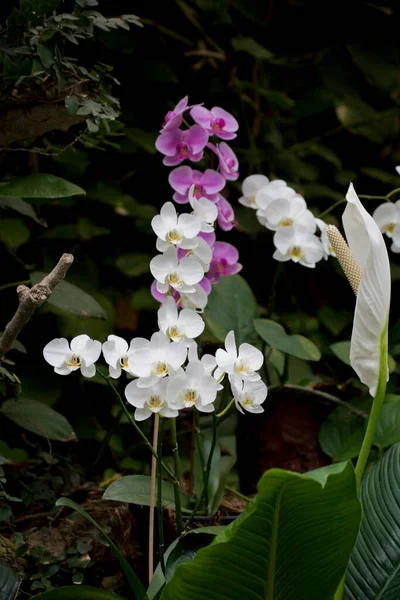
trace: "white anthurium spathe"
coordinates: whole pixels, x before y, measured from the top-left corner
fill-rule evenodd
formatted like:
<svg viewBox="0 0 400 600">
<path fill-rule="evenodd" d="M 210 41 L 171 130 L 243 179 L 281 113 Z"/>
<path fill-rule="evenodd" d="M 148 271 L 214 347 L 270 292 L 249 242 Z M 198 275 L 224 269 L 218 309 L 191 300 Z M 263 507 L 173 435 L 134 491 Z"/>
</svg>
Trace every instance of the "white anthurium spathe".
<svg viewBox="0 0 400 600">
<path fill-rule="evenodd" d="M 163 378 L 177 370 L 182 366 L 187 357 L 187 349 L 186 345 L 180 342 L 173 342 L 169 339 L 161 332 L 156 332 L 152 336 L 147 348 L 144 348 L 133 354 L 129 362 L 130 371 L 139 377 L 138 384 L 139 387 L 149 387 L 155 385 L 159 379 Z"/>
<path fill-rule="evenodd" d="M 171 245 L 180 247 L 186 249 L 194 247 L 196 243 L 194 239 L 200 231 L 202 226 L 201 220 L 192 214 L 185 214 L 177 215 L 175 207 L 172 202 L 166 202 L 160 210 L 160 214 L 155 216 L 152 220 L 151 224 L 154 231 L 158 237 L 156 247 L 161 253 L 168 249 Z"/>
<path fill-rule="evenodd" d="M 264 382 L 261 379 L 257 381 L 239 381 L 231 377 L 230 378 L 231 387 L 235 402 L 236 407 L 242 414 L 244 413 L 243 409 L 251 413 L 256 414 L 263 413 L 264 409 L 261 405 L 267 397 L 268 389 Z"/>
<path fill-rule="evenodd" d="M 274 244 L 277 248 L 272 257 L 281 262 L 292 260 L 294 262 L 310 268 L 314 268 L 316 263 L 322 259 L 324 255 L 324 250 L 321 241 L 313 234 L 308 233 L 302 230 L 298 230 L 291 226 L 281 228 L 275 233 L 273 238 Z"/>
<path fill-rule="evenodd" d="M 135 351 L 140 350 L 149 346 L 149 341 L 143 338 L 134 338 L 129 345 L 123 338 L 113 335 L 109 335 L 107 341 L 103 343 L 102 347 L 103 355 L 109 367 L 109 373 L 112 378 L 116 379 L 120 377 L 122 370 L 133 373 L 130 368 L 130 361 Z"/>
<path fill-rule="evenodd" d="M 281 228 L 290 227 L 313 234 L 316 229 L 316 223 L 314 215 L 307 208 L 306 202 L 302 196 L 297 194 L 290 198 L 281 198 L 271 201 L 262 212 L 265 219 L 265 226 L 269 229 L 275 231 Z"/>
<path fill-rule="evenodd" d="M 375 396 L 379 379 L 381 365 L 387 362 L 382 356 L 383 352 L 382 348 L 387 332 L 391 291 L 391 280 L 390 265 L 386 246 L 379 227 L 373 218 L 364 208 L 351 183 L 346 197 L 347 205 L 342 218 L 347 241 L 351 252 L 361 270 L 361 278 L 358 289 L 351 340 L 350 361 L 362 383 L 368 386 L 371 395 Z M 383 375 L 388 379 L 388 369 Z"/>
<path fill-rule="evenodd" d="M 187 308 L 183 308 L 179 312 L 175 301 L 172 296 L 167 296 L 164 301 L 158 312 L 158 324 L 160 329 L 168 338 L 174 342 L 182 342 L 189 346 L 192 340 L 197 337 L 203 332 L 205 325 L 204 321 L 200 315 L 196 312 Z"/>
<path fill-rule="evenodd" d="M 171 418 L 178 416 L 178 411 L 168 405 L 167 396 L 168 377 L 158 382 L 154 386 L 145 388 L 138 386 L 139 380 L 131 381 L 125 389 L 125 396 L 128 402 L 136 408 L 134 416 L 135 420 L 142 421 L 148 418 L 153 414 L 159 414 L 164 417 Z"/>
<path fill-rule="evenodd" d="M 324 253 L 325 260 L 327 260 L 329 256 L 335 257 L 336 255 L 327 234 L 327 224 L 322 220 L 316 217 L 315 221 L 320 232 L 320 238 Z"/>
<path fill-rule="evenodd" d="M 243 180 L 242 186 L 242 190 L 243 196 L 238 199 L 239 203 L 249 208 L 255 209 L 259 208 L 256 202 L 256 196 L 259 191 L 265 187 L 270 183 L 270 182 L 267 176 L 255 174 L 247 177 Z"/>
<path fill-rule="evenodd" d="M 189 201 L 192 208 L 194 216 L 201 221 L 201 231 L 204 232 L 209 233 L 214 231 L 214 224 L 218 216 L 218 210 L 216 204 L 204 197 L 196 198 L 195 193 L 195 185 L 193 184 L 189 190 Z"/>
<path fill-rule="evenodd" d="M 239 380 L 256 381 L 260 379 L 260 375 L 256 372 L 261 368 L 264 359 L 262 352 L 249 343 L 242 343 L 237 350 L 234 331 L 230 331 L 225 338 L 225 350 L 219 348 L 216 352 L 217 369 L 213 376 L 218 380 L 226 373 L 234 378 Z"/>
<path fill-rule="evenodd" d="M 170 286 L 175 289 L 184 293 L 192 293 L 196 290 L 192 287 L 204 277 L 204 269 L 200 263 L 192 255 L 186 256 L 179 261 L 177 255 L 177 248 L 171 247 L 162 254 L 155 257 L 150 261 L 150 270 L 152 274 L 157 281 L 157 288 L 160 293 L 167 293 Z"/>
<path fill-rule="evenodd" d="M 90 378 L 94 376 L 96 372 L 95 362 L 97 361 L 101 353 L 101 343 L 90 338 L 85 333 L 72 339 L 70 345 L 67 339 L 63 338 L 56 338 L 49 342 L 43 349 L 43 354 L 46 361 L 53 367 L 55 372 L 60 375 L 67 375 L 74 371 L 80 369 L 83 376 Z"/>
<path fill-rule="evenodd" d="M 214 403 L 219 387 L 217 381 L 210 375 L 206 374 L 204 366 L 200 360 L 194 362 L 189 362 L 185 370 L 180 370 L 169 379 L 167 389 L 167 399 L 170 407 L 179 410 L 185 408 L 195 407 L 201 412 L 214 412 Z"/>
<path fill-rule="evenodd" d="M 393 238 L 393 242 L 400 234 L 400 199 L 396 203 L 386 202 L 377 207 L 372 216 L 382 233 L 386 234 L 389 238 Z"/>
<path fill-rule="evenodd" d="M 200 313 L 202 313 L 208 302 L 208 297 L 206 293 L 200 285 L 197 284 L 193 286 L 195 291 L 193 293 L 187 294 L 180 293 L 180 297 L 179 301 L 181 306 L 188 309 L 195 310 Z"/>
</svg>

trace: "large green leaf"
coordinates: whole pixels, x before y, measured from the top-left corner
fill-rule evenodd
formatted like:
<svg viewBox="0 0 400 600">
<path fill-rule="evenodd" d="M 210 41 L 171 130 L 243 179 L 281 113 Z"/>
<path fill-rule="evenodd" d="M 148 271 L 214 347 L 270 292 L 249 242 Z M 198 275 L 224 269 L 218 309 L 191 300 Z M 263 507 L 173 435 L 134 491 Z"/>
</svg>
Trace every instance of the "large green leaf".
<svg viewBox="0 0 400 600">
<path fill-rule="evenodd" d="M 20 578 L 6 562 L 0 559 L 0 596 L 1 600 L 13 600 L 16 598 L 19 588 L 21 580 Z"/>
<path fill-rule="evenodd" d="M 13 422 L 27 430 L 49 439 L 67 442 L 76 440 L 76 436 L 71 426 L 65 417 L 50 407 L 36 400 L 25 398 L 19 399 L 10 399 L 5 401 L 2 405 L 0 411 Z"/>
<path fill-rule="evenodd" d="M 106 319 L 107 315 L 102 306 L 91 296 L 76 286 L 66 281 L 61 281 L 54 289 L 47 301 L 50 304 L 66 312 L 74 314 L 79 316 Z M 33 285 L 39 283 L 47 274 L 43 272 L 33 272 L 29 275 Z"/>
<path fill-rule="evenodd" d="M 363 509 L 363 513 L 359 535 L 350 560 L 346 581 L 345 596 L 346 600 L 398 600 L 400 596 L 400 444 L 397 443 L 390 448 L 384 456 L 364 478 L 362 482 L 360 496 Z"/>
<path fill-rule="evenodd" d="M 111 483 L 105 491 L 103 497 L 104 500 L 110 500 L 136 504 L 146 506 L 150 505 L 151 476 L 142 475 L 130 475 L 120 478 Z M 168 505 L 175 508 L 173 483 L 167 481 L 163 481 L 162 486 L 162 496 L 163 504 Z M 183 511 L 189 512 L 190 497 L 181 492 L 181 502 Z"/>
<path fill-rule="evenodd" d="M 354 471 L 349 462 L 323 469 L 320 478 L 317 472 L 309 475 L 301 475 L 278 469 L 271 470 L 264 474 L 258 485 L 258 494 L 245 513 L 221 532 L 210 546 L 199 551 L 193 561 L 178 567 L 173 577 L 164 590 L 161 600 L 244 600 L 292 600 L 331 599 L 345 569 L 358 532 L 361 510 L 356 491 Z"/>
<path fill-rule="evenodd" d="M 204 317 L 209 328 L 219 341 L 224 341 L 227 334 L 230 330 L 234 330 L 237 344 L 244 342 L 254 342 L 257 338 L 252 321 L 258 316 L 258 311 L 256 301 L 254 295 L 246 281 L 239 275 L 230 275 L 222 278 L 218 284 L 214 286 L 204 313 Z"/>
<path fill-rule="evenodd" d="M 306 360 L 318 361 L 321 357 L 321 353 L 317 346 L 309 339 L 299 334 L 290 335 L 286 333 L 284 329 L 280 324 L 268 319 L 256 319 L 254 322 L 255 328 L 260 337 L 275 350 L 279 350 L 287 354 Z"/>
<path fill-rule="evenodd" d="M 59 177 L 52 175 L 39 173 L 5 183 L 0 184 L 0 196 L 13 196 L 21 198 L 47 198 L 51 199 L 55 198 L 68 197 L 76 195 L 84 195 L 85 191 L 78 186 Z"/>
<path fill-rule="evenodd" d="M 107 534 L 103 528 L 78 504 L 67 498 L 59 498 L 56 503 L 56 506 L 68 507 L 76 511 L 96 528 L 102 535 L 110 547 L 112 551 L 118 560 L 128 583 L 132 591 L 134 592 L 136 600 L 148 600 L 147 594 L 141 582 L 134 571 L 116 545 Z M 96 600 L 94 596 L 92 600 Z"/>
<path fill-rule="evenodd" d="M 106 590 L 87 586 L 76 585 L 74 586 L 68 586 L 55 589 L 35 596 L 36 599 L 41 600 L 125 600 L 120 596 Z"/>
<path fill-rule="evenodd" d="M 46 222 L 42 219 L 37 216 L 35 211 L 32 206 L 20 198 L 16 197 L 4 197 L 0 196 L 0 207 L 7 209 L 11 209 L 23 215 L 31 218 L 42 226 L 46 226 Z"/>
<path fill-rule="evenodd" d="M 337 461 L 341 461 L 351 459 L 358 456 L 365 433 L 365 420 L 357 415 L 350 413 L 345 407 L 339 407 L 331 413 L 321 426 L 319 433 L 319 443 L 323 452 Z"/>
</svg>

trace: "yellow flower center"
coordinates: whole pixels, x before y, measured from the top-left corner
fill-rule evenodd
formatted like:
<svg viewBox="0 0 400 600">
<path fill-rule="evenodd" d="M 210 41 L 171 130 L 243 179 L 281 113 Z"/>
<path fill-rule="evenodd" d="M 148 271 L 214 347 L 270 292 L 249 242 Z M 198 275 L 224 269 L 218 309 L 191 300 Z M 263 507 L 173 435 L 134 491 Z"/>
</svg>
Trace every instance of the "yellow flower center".
<svg viewBox="0 0 400 600">
<path fill-rule="evenodd" d="M 168 242 L 172 243 L 173 244 L 177 244 L 182 240 L 184 236 L 181 233 L 180 235 L 176 229 L 173 229 L 169 231 L 166 237 Z"/>
<path fill-rule="evenodd" d="M 282 218 L 279 223 L 280 227 L 288 227 L 293 225 L 293 220 L 289 218 Z"/>
<path fill-rule="evenodd" d="M 120 365 L 123 369 L 127 369 L 128 367 L 128 358 L 125 354 L 125 356 L 120 357 Z"/>
<path fill-rule="evenodd" d="M 244 406 L 248 406 L 254 404 L 255 399 L 254 396 L 250 395 L 247 393 L 246 393 L 242 401 L 242 405 Z"/>
<path fill-rule="evenodd" d="M 157 408 L 159 410 L 163 407 L 164 401 L 157 395 L 152 395 L 148 400 L 147 398 L 147 403 L 150 409 L 154 410 L 154 408 L 157 412 Z"/>
<path fill-rule="evenodd" d="M 199 395 L 197 391 L 193 389 L 188 389 L 182 394 L 184 402 L 186 407 L 192 406 L 195 404 L 199 397 Z"/>
<path fill-rule="evenodd" d="M 152 371 L 155 375 L 163 377 L 168 374 L 168 368 L 165 362 L 159 361 L 156 364 L 155 368 L 152 369 Z"/>
<path fill-rule="evenodd" d="M 304 255 L 300 246 L 294 246 L 290 249 L 289 253 L 292 258 L 296 258 L 301 259 Z"/>
<path fill-rule="evenodd" d="M 167 279 L 168 283 L 172 286 L 176 288 L 178 288 L 182 286 L 184 282 L 183 283 L 183 279 L 179 279 L 179 278 L 176 272 L 173 272 L 168 274 Z"/>
<path fill-rule="evenodd" d="M 236 368 L 239 373 L 243 373 L 247 372 L 250 368 L 250 363 L 248 359 L 241 359 L 236 366 Z"/>
<path fill-rule="evenodd" d="M 256 196 L 254 195 L 249 198 L 249 200 L 251 205 L 256 206 L 257 206 L 256 201 Z"/>
<path fill-rule="evenodd" d="M 174 326 L 169 327 L 168 332 L 169 337 L 173 340 L 179 340 L 183 338 L 184 334 L 184 333 L 179 331 L 178 327 L 176 325 Z"/>
<path fill-rule="evenodd" d="M 391 222 L 384 226 L 384 231 L 388 234 L 394 233 L 393 232 L 396 226 L 396 223 Z"/>
<path fill-rule="evenodd" d="M 65 363 L 67 366 L 72 367 L 80 367 L 82 363 L 81 359 L 79 355 L 73 354 L 73 355 L 70 361 L 66 360 Z"/>
</svg>

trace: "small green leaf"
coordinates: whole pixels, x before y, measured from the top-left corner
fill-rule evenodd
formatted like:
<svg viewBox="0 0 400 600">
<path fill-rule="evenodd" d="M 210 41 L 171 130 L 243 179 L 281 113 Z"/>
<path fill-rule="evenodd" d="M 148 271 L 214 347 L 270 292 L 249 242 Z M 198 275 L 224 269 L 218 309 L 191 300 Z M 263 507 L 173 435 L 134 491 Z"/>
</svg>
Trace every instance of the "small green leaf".
<svg viewBox="0 0 400 600">
<path fill-rule="evenodd" d="M 22 198 L 57 198 L 68 197 L 76 195 L 85 195 L 85 191 L 76 185 L 61 178 L 53 175 L 38 173 L 6 183 L 0 184 L 0 196 L 14 196 Z"/>
<path fill-rule="evenodd" d="M 102 527 L 79 505 L 67 498 L 61 498 L 56 501 L 56 506 L 68 507 L 77 512 L 94 526 L 102 535 L 105 539 L 118 560 L 125 575 L 126 579 L 135 595 L 136 600 L 148 600 L 147 594 L 141 582 L 134 571 L 113 541 L 109 537 Z M 103 598 L 94 596 L 87 596 L 87 600 L 101 600 Z M 55 597 L 53 598 L 43 598 L 43 600 L 61 600 Z M 86 600 L 83 595 L 76 598 L 80 600 Z M 68 600 L 69 600 L 69 596 L 66 595 L 62 600 Z M 80 591 L 87 588 L 76 588 Z M 107 600 L 106 596 L 103 600 Z M 95 588 L 88 588 L 90 590 Z"/>
<path fill-rule="evenodd" d="M 262 339 L 272 348 L 301 359 L 307 360 L 318 361 L 321 357 L 321 353 L 318 347 L 309 339 L 299 334 L 290 335 L 286 333 L 284 329 L 280 324 L 268 319 L 256 319 L 254 322 L 255 329 Z"/>
<path fill-rule="evenodd" d="M 64 102 L 67 110 L 70 115 L 74 115 L 76 114 L 78 109 L 79 109 L 79 100 L 75 95 L 66 97 Z"/>
<path fill-rule="evenodd" d="M 47 301 L 50 304 L 69 313 L 84 317 L 89 317 L 103 319 L 107 319 L 107 314 L 100 304 L 91 296 L 76 286 L 68 282 L 63 280 L 54 289 Z M 38 283 L 48 274 L 41 272 L 31 272 L 30 277 L 33 285 Z"/>
<path fill-rule="evenodd" d="M 365 431 L 365 420 L 357 415 L 351 413 L 345 408 L 340 407 L 331 413 L 321 426 L 319 434 L 319 441 L 322 451 L 336 461 L 341 461 L 355 458 L 359 454 Z"/>
<path fill-rule="evenodd" d="M 330 347 L 333 353 L 343 362 L 347 365 L 351 366 L 350 359 L 350 353 L 351 341 L 344 341 L 342 342 L 338 342 L 331 345 Z"/>
<path fill-rule="evenodd" d="M 395 443 L 400 441 L 400 401 L 390 401 L 386 396 L 385 402 L 381 409 L 375 431 L 373 443 L 376 446 L 380 448 L 386 448 Z"/>
<path fill-rule="evenodd" d="M 151 478 L 145 475 L 130 475 L 120 478 L 111 483 L 104 493 L 103 499 L 123 502 L 146 506 L 150 506 L 150 500 Z M 172 483 L 167 481 L 163 481 L 162 486 L 162 497 L 163 503 L 167 506 L 175 507 L 174 496 L 174 489 Z M 190 497 L 181 492 L 181 498 L 182 508 L 184 512 L 189 512 L 190 501 Z"/>
<path fill-rule="evenodd" d="M 253 343 L 257 341 L 257 336 L 253 324 L 254 319 L 258 316 L 258 310 L 256 301 L 253 292 L 245 280 L 239 275 L 231 275 L 223 277 L 213 289 L 209 297 L 208 303 L 204 313 L 204 317 L 207 325 L 213 335 L 220 341 L 224 341 L 228 332 L 234 329 L 237 346 L 244 342 Z"/>
<path fill-rule="evenodd" d="M 20 577 L 16 574 L 6 562 L 0 559 L 0 596 L 1 600 L 15 600 L 18 593 L 19 588 L 21 581 Z"/>
<path fill-rule="evenodd" d="M 336 337 L 341 334 L 344 329 L 351 323 L 353 318 L 353 314 L 351 311 L 334 309 L 330 307 L 326 306 L 321 309 L 318 314 L 318 317 L 320 321 L 329 332 Z"/>
<path fill-rule="evenodd" d="M 37 51 L 44 68 L 49 69 L 55 63 L 54 48 L 48 45 L 44 44 L 37 44 Z"/>
<path fill-rule="evenodd" d="M 8 197 L 0 196 L 0 206 L 6 209 L 11 209 L 23 215 L 31 218 L 39 224 L 46 227 L 46 222 L 42 219 L 37 216 L 32 206 L 20 198 L 16 197 Z"/>
<path fill-rule="evenodd" d="M 76 436 L 71 426 L 65 417 L 50 407 L 33 399 L 25 398 L 23 399 L 10 399 L 5 401 L 2 406 L 0 412 L 18 425 L 34 433 L 49 439 L 62 441 L 64 442 L 76 440 Z"/>
<path fill-rule="evenodd" d="M 245 52 L 249 54 L 255 58 L 262 60 L 270 60 L 274 56 L 272 52 L 268 50 L 251 37 L 245 37 L 239 36 L 232 39 L 231 42 L 233 47 L 235 51 L 240 52 L 240 51 Z"/>
<path fill-rule="evenodd" d="M 147 254 L 133 253 L 125 254 L 119 256 L 116 261 L 116 266 L 122 273 L 128 277 L 136 277 L 143 274 L 149 272 L 149 264 L 151 260 L 151 256 Z"/>
<path fill-rule="evenodd" d="M 18 219 L 2 219 L 0 222 L 0 240 L 10 248 L 15 249 L 24 244 L 28 241 L 30 236 L 30 232 L 26 225 L 22 221 Z"/>
</svg>

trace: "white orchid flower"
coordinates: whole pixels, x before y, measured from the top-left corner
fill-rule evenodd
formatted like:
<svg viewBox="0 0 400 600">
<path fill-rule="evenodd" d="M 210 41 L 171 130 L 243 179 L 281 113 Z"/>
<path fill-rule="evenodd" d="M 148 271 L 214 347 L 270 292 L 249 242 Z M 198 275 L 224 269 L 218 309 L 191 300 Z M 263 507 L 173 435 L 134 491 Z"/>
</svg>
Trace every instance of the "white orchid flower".
<svg viewBox="0 0 400 600">
<path fill-rule="evenodd" d="M 198 284 L 193 286 L 195 291 L 189 294 L 180 293 L 180 297 L 179 301 L 182 308 L 187 308 L 192 310 L 196 310 L 197 312 L 202 313 L 208 302 L 208 297 L 206 293 L 202 287 Z"/>
<path fill-rule="evenodd" d="M 162 254 L 155 257 L 150 261 L 150 270 L 152 274 L 157 281 L 157 288 L 160 293 L 165 293 L 169 290 L 169 286 L 184 293 L 191 293 L 195 291 L 193 285 L 199 282 L 204 277 L 204 269 L 200 263 L 191 255 L 183 257 L 181 261 L 178 260 L 176 248 L 171 247 Z"/>
<path fill-rule="evenodd" d="M 313 234 L 316 229 L 316 223 L 314 215 L 307 208 L 306 202 L 302 196 L 297 194 L 290 198 L 281 198 L 271 201 L 262 212 L 265 219 L 265 226 L 269 229 L 275 231 L 284 227 L 291 227 Z"/>
<path fill-rule="evenodd" d="M 400 244 L 400 199 L 396 203 L 386 202 L 377 207 L 372 216 L 382 233 L 386 234 L 392 240 L 393 244 L 391 248 L 393 251 L 398 252 L 397 248 Z"/>
<path fill-rule="evenodd" d="M 167 399 L 170 407 L 178 410 L 195 406 L 201 412 L 214 412 L 214 403 L 219 386 L 216 380 L 210 375 L 206 374 L 204 366 L 199 360 L 188 364 L 185 371 L 181 370 L 169 378 L 167 389 Z"/>
<path fill-rule="evenodd" d="M 218 369 L 214 375 L 218 380 L 225 373 L 239 380 L 255 381 L 260 379 L 260 375 L 256 372 L 261 368 L 264 359 L 262 352 L 249 343 L 242 343 L 237 350 L 234 331 L 230 331 L 225 338 L 225 350 L 219 348 L 216 352 L 216 360 Z"/>
<path fill-rule="evenodd" d="M 351 340 L 350 361 L 362 383 L 368 386 L 371 395 L 375 397 L 379 383 L 385 385 L 388 378 L 387 359 L 387 332 L 391 290 L 391 279 L 389 259 L 385 243 L 378 225 L 362 205 L 351 183 L 346 197 L 347 205 L 342 218 L 349 248 L 335 226 L 327 226 L 328 235 L 339 261 L 357 296 Z"/>
<path fill-rule="evenodd" d="M 139 377 L 138 384 L 139 387 L 149 387 L 155 385 L 158 380 L 179 369 L 183 364 L 187 357 L 187 349 L 186 345 L 180 342 L 172 342 L 161 332 L 156 332 L 152 336 L 148 346 L 133 354 L 129 362 L 130 371 Z"/>
<path fill-rule="evenodd" d="M 172 408 L 168 405 L 166 393 L 167 392 L 168 378 L 165 378 L 152 387 L 144 388 L 138 386 L 138 380 L 130 382 L 125 389 L 125 396 L 128 402 L 136 408 L 134 416 L 135 420 L 142 421 L 150 417 L 152 414 L 157 413 L 164 417 L 171 418 L 178 416 L 178 411 Z"/>
<path fill-rule="evenodd" d="M 265 400 L 268 393 L 268 389 L 264 382 L 261 379 L 257 381 L 238 381 L 237 379 L 230 377 L 231 387 L 235 402 L 236 407 L 243 415 L 244 413 L 243 408 L 250 413 L 257 414 L 264 412 L 264 410 L 261 405 Z"/>
<path fill-rule="evenodd" d="M 198 353 L 198 346 L 194 339 L 188 349 L 188 359 L 189 363 L 199 362 L 203 365 L 205 374 L 214 376 L 213 373 L 217 368 L 217 364 L 216 357 L 210 354 L 204 354 L 199 360 Z M 217 391 L 223 390 L 223 386 L 218 383 Z"/>
<path fill-rule="evenodd" d="M 122 370 L 129 372 L 131 372 L 130 365 L 130 361 L 135 351 L 147 348 L 150 342 L 143 338 L 134 338 L 129 345 L 123 338 L 113 335 L 109 335 L 107 341 L 103 343 L 102 347 L 103 355 L 109 367 L 109 373 L 112 378 L 116 379 L 120 377 Z"/>
<path fill-rule="evenodd" d="M 158 237 L 156 247 L 161 253 L 168 249 L 171 245 L 180 247 L 186 249 L 194 247 L 196 243 L 194 239 L 200 231 L 202 224 L 201 220 L 194 215 L 190 214 L 185 214 L 177 215 L 175 207 L 172 202 L 167 202 L 162 207 L 159 214 L 154 217 L 151 222 L 151 226 Z"/>
<path fill-rule="evenodd" d="M 287 186 L 286 182 L 282 180 L 274 180 L 260 190 L 256 195 L 255 201 L 257 205 L 257 210 L 256 215 L 260 223 L 265 226 L 266 224 L 266 218 L 264 212 L 268 205 L 275 200 L 282 200 L 284 199 L 289 200 L 298 195 L 295 190 Z"/>
<path fill-rule="evenodd" d="M 205 324 L 201 316 L 196 312 L 187 308 L 183 308 L 179 313 L 175 300 L 172 296 L 167 296 L 164 301 L 158 312 L 158 324 L 160 329 L 168 338 L 174 342 L 182 342 L 190 346 L 192 339 L 199 336 L 204 330 Z"/>
<path fill-rule="evenodd" d="M 197 199 L 195 195 L 195 185 L 193 184 L 189 190 L 189 202 L 193 210 L 194 216 L 201 221 L 201 232 L 214 232 L 214 224 L 218 216 L 218 210 L 216 204 L 204 197 Z"/>
<path fill-rule="evenodd" d="M 301 230 L 296 230 L 293 226 L 279 228 L 274 235 L 273 241 L 277 249 L 273 254 L 273 258 L 281 262 L 292 260 L 294 262 L 310 268 L 314 268 L 316 263 L 322 259 L 324 255 L 324 251 L 320 240 L 314 235 Z"/>
<path fill-rule="evenodd" d="M 270 183 L 270 182 L 267 176 L 255 174 L 247 177 L 243 180 L 242 186 L 242 190 L 243 196 L 238 199 L 239 203 L 249 208 L 255 209 L 255 210 L 259 208 L 256 202 L 256 196 L 259 191 L 265 187 Z"/>
<path fill-rule="evenodd" d="M 101 353 L 101 342 L 91 339 L 85 333 L 72 339 L 70 346 L 67 339 L 63 338 L 58 338 L 54 339 L 47 344 L 43 350 L 43 354 L 46 361 L 52 366 L 57 374 L 63 375 L 67 375 L 76 370 L 80 369 L 83 376 L 90 378 L 94 376 L 96 372 L 95 362 L 97 361 Z"/>
<path fill-rule="evenodd" d="M 329 239 L 327 231 L 327 225 L 322 219 L 316 218 L 315 220 L 318 228 L 320 231 L 320 238 L 324 253 L 325 260 L 327 260 L 329 256 L 336 257 L 336 255 Z"/>
</svg>

